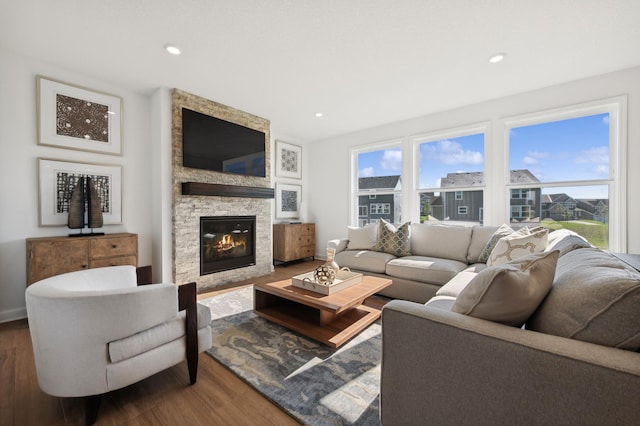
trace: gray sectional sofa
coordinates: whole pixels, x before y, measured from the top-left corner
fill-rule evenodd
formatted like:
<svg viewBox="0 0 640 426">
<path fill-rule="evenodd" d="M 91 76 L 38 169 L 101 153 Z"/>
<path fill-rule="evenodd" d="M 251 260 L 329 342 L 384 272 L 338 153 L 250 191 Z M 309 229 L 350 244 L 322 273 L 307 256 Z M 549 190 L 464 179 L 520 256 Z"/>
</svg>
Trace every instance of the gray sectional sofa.
<svg viewBox="0 0 640 426">
<path fill-rule="evenodd" d="M 388 294 L 397 298 L 384 306 L 382 318 L 381 421 L 383 426 L 396 425 L 524 424 L 531 425 L 636 425 L 640 416 L 640 408 L 636 396 L 640 387 L 640 270 L 615 256 L 592 247 L 579 236 L 565 231 L 550 232 L 545 250 L 497 265 L 488 266 L 478 261 L 496 228 L 475 226 L 465 231 L 449 228 L 426 229 L 412 225 L 412 231 L 419 228 L 417 241 L 411 241 L 412 256 L 387 256 L 374 250 L 348 249 L 348 242 L 338 240 L 331 243 L 340 250 L 336 258 L 339 264 L 368 274 L 389 276 L 394 282 Z M 428 248 L 415 250 L 418 243 L 430 243 Z"/>
<path fill-rule="evenodd" d="M 477 225 L 472 227 L 449 225 L 411 224 L 410 237 L 410 249 L 411 255 L 398 257 L 392 254 L 375 250 L 377 235 L 377 223 L 360 228 L 349 228 L 347 238 L 328 241 L 328 247 L 336 249 L 335 259 L 339 266 L 369 275 L 387 277 L 393 279 L 393 284 L 385 289 L 380 294 L 390 297 L 424 303 L 434 296 L 438 289 L 461 272 L 478 272 L 487 266 L 479 259 L 489 240 L 498 227 Z"/>
</svg>

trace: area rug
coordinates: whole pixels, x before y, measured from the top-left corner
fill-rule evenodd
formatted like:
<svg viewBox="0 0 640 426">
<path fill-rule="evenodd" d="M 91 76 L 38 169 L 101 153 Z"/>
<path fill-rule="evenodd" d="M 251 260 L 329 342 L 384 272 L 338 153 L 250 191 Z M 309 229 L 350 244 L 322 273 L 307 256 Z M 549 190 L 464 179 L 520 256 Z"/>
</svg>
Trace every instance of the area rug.
<svg viewBox="0 0 640 426">
<path fill-rule="evenodd" d="M 379 392 L 381 345 L 381 328 L 379 320 L 339 349 L 333 349 L 264 319 L 253 313 L 253 287 L 247 287 L 199 301 L 211 309 L 213 345 L 208 353 L 300 422 L 309 425 L 379 425 Z"/>
</svg>

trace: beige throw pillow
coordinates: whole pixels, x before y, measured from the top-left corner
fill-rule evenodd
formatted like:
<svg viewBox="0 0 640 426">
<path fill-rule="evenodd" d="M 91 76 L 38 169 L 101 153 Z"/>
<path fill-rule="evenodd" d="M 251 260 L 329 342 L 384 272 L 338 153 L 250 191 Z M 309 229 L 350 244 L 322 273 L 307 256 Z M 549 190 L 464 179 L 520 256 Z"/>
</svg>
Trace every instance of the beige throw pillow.
<svg viewBox="0 0 640 426">
<path fill-rule="evenodd" d="M 508 325 L 521 327 L 535 311 L 550 290 L 554 277 L 558 255 L 558 251 L 549 251 L 523 256 L 514 261 L 497 266 L 487 268 L 477 274 L 459 294 L 452 307 L 451 311 Z"/>
<path fill-rule="evenodd" d="M 355 227 L 348 227 L 348 235 L 347 237 L 349 241 L 347 245 L 347 250 L 374 250 L 377 242 L 377 238 L 378 224 L 368 224 L 361 228 Z"/>
<path fill-rule="evenodd" d="M 524 227 L 519 230 L 507 236 L 500 238 L 486 262 L 487 266 L 495 266 L 512 261 L 522 256 L 534 253 L 542 252 L 547 246 L 548 238 L 548 229 L 540 227 L 535 228 L 531 231 L 528 227 Z"/>
<path fill-rule="evenodd" d="M 396 228 L 393 224 L 381 219 L 379 223 L 378 237 L 376 247 L 376 251 L 388 253 L 399 257 L 411 255 L 410 248 L 410 242 L 409 238 L 410 232 L 410 221 Z"/>
<path fill-rule="evenodd" d="M 494 248 L 497 244 L 501 238 L 512 234 L 514 231 L 510 226 L 506 224 L 502 224 L 492 235 L 478 258 L 478 262 L 483 263 L 487 263 L 488 259 Z"/>
</svg>

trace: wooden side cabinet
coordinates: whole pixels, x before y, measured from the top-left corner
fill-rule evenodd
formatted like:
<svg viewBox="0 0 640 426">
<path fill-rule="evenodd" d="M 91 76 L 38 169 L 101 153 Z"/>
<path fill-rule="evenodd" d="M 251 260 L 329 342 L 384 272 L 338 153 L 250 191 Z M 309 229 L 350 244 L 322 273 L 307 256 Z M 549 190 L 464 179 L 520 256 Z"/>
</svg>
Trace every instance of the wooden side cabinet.
<svg viewBox="0 0 640 426">
<path fill-rule="evenodd" d="M 274 261 L 285 262 L 302 259 L 315 256 L 315 223 L 304 223 L 300 224 L 273 224 L 273 255 Z"/>
<path fill-rule="evenodd" d="M 137 267 L 138 259 L 138 241 L 137 234 L 125 233 L 117 233 L 99 236 L 30 238 L 26 240 L 27 262 L 27 285 L 48 277 L 68 272 L 91 268 L 121 265 L 132 265 Z"/>
</svg>

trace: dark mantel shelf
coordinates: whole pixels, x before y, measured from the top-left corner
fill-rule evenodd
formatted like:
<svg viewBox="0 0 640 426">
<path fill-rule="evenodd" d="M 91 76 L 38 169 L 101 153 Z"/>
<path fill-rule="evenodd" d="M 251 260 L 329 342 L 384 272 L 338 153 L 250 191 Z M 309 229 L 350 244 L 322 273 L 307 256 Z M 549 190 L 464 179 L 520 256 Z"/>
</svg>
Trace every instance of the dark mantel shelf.
<svg viewBox="0 0 640 426">
<path fill-rule="evenodd" d="M 229 185 L 223 184 L 216 184 L 193 182 L 182 182 L 182 195 L 220 196 L 227 197 L 261 198 L 274 198 L 274 189 L 270 188 Z"/>
</svg>

